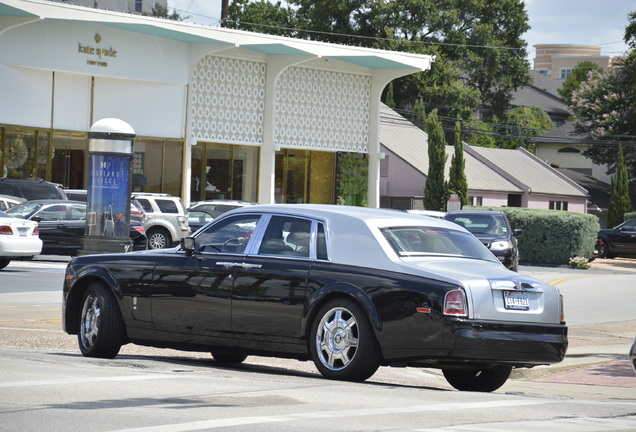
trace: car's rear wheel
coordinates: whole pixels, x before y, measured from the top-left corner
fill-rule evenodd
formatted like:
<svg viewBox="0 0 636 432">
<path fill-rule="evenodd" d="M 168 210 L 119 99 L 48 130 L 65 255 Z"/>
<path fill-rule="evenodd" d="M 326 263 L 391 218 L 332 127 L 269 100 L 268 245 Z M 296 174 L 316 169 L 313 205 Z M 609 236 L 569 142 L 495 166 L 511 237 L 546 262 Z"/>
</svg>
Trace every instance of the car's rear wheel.
<svg viewBox="0 0 636 432">
<path fill-rule="evenodd" d="M 311 327 L 310 342 L 310 350 L 312 358 L 319 372 L 327 378 L 348 381 L 363 381 L 373 375 L 380 365 L 380 350 L 371 325 L 362 308 L 351 299 L 341 298 L 326 303 L 319 311 Z"/>
<path fill-rule="evenodd" d="M 0 261 L 0 270 L 5 268 L 6 267 L 7 267 L 11 260 L 9 259 L 1 258 Z"/>
<path fill-rule="evenodd" d="M 511 373 L 513 367 L 507 366 L 498 366 L 484 370 L 467 370 L 443 369 L 443 373 L 449 384 L 458 390 L 464 391 L 491 392 L 496 390 L 505 384 Z"/>
<path fill-rule="evenodd" d="M 242 363 L 247 359 L 247 355 L 226 353 L 212 352 L 211 354 L 214 359 L 218 362 L 223 363 L 234 364 L 238 364 Z"/>
<path fill-rule="evenodd" d="M 160 228 L 155 228 L 148 231 L 148 245 L 149 249 L 157 249 L 166 248 L 171 245 L 170 236 L 167 230 Z"/>
<path fill-rule="evenodd" d="M 124 325 L 116 302 L 111 292 L 100 282 L 92 282 L 88 287 L 83 297 L 81 313 L 79 321 L 78 340 L 80 350 L 85 357 L 113 358 L 117 355 L 122 345 L 124 330 Z"/>
</svg>

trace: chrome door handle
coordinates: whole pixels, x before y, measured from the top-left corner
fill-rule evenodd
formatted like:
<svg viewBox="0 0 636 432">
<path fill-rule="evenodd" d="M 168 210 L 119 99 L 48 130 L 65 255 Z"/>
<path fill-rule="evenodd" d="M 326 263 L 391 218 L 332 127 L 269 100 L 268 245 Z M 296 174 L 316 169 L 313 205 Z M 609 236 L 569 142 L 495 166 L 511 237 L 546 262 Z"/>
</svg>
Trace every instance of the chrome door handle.
<svg viewBox="0 0 636 432">
<path fill-rule="evenodd" d="M 260 268 L 263 266 L 259 264 L 242 263 L 236 262 L 217 262 L 216 264 L 220 266 L 229 267 L 253 268 Z"/>
</svg>

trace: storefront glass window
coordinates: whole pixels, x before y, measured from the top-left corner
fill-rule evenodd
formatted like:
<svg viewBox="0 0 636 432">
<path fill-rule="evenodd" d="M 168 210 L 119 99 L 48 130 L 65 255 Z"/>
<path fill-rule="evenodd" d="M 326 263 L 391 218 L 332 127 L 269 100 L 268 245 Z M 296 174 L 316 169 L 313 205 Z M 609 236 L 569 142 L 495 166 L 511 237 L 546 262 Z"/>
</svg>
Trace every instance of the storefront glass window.
<svg viewBox="0 0 636 432">
<path fill-rule="evenodd" d="M 220 144 L 202 143 L 192 148 L 192 159 L 191 202 L 206 200 L 225 199 L 255 201 L 257 196 L 258 174 L 258 148 L 250 146 L 237 146 Z"/>
<path fill-rule="evenodd" d="M 85 158 L 86 154 L 87 138 L 81 135 L 59 134 L 54 134 L 52 138 L 52 156 L 50 177 L 52 182 L 62 184 L 64 187 L 72 189 L 85 189 Z"/>
<path fill-rule="evenodd" d="M 136 192 L 155 192 L 168 193 L 175 196 L 181 196 L 182 176 L 183 146 L 182 142 L 144 139 L 137 139 L 134 143 L 134 153 L 132 163 L 132 190 Z"/>
<path fill-rule="evenodd" d="M 334 177 L 335 153 L 303 151 L 295 150 L 284 150 L 276 154 L 275 193 L 275 199 L 277 203 L 311 203 L 334 204 Z"/>
<path fill-rule="evenodd" d="M 181 197 L 183 164 L 183 147 L 181 142 L 177 142 L 165 141 L 164 146 L 163 183 L 162 192 Z"/>
<path fill-rule="evenodd" d="M 37 139 L 37 159 L 36 178 L 41 179 L 46 179 L 47 167 L 47 163 L 49 156 L 49 137 L 48 133 L 39 133 Z"/>
<path fill-rule="evenodd" d="M 3 177 L 18 179 L 33 179 L 36 174 L 34 167 L 34 153 L 36 148 L 35 143 L 35 133 L 18 132 L 7 130 L 4 137 L 4 143 L 3 158 L 4 162 L 3 173 Z"/>
</svg>

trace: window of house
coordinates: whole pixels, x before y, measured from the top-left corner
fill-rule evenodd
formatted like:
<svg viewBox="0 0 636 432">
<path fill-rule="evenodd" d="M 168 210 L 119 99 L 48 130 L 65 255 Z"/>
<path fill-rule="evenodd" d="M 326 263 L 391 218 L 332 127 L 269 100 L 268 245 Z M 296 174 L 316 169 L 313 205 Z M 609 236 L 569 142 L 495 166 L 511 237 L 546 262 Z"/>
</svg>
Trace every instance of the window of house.
<svg viewBox="0 0 636 432">
<path fill-rule="evenodd" d="M 558 153 L 573 153 L 580 154 L 581 152 L 580 150 L 575 148 L 569 147 L 563 147 L 565 148 L 560 148 L 558 151 Z"/>
<path fill-rule="evenodd" d="M 483 197 L 479 196 L 468 196 L 468 205 L 477 206 L 482 206 Z"/>
<path fill-rule="evenodd" d="M 568 209 L 568 202 L 566 201 L 551 201 L 553 200 L 549 201 L 549 209 L 552 210 L 560 210 L 567 211 Z"/>
<path fill-rule="evenodd" d="M 561 79 L 565 79 L 569 77 L 572 71 L 571 69 L 561 69 L 560 73 L 560 77 Z"/>
</svg>

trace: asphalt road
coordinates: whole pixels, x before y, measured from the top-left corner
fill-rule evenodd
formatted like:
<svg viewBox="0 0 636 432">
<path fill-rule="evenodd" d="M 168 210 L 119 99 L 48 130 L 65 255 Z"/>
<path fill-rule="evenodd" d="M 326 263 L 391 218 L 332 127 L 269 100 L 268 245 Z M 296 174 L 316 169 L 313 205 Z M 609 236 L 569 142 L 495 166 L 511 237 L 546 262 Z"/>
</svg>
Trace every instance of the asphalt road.
<svg viewBox="0 0 636 432">
<path fill-rule="evenodd" d="M 632 296 L 636 290 L 636 260 L 631 268 L 599 268 L 585 271 L 562 268 L 521 267 L 521 272 L 557 285 L 564 294 L 571 344 L 566 360 L 558 365 L 518 371 L 502 388 L 491 394 L 456 392 L 435 369 L 382 368 L 366 383 L 346 383 L 324 380 L 310 362 L 251 357 L 241 366 L 228 368 L 214 362 L 207 353 L 189 353 L 126 345 L 114 360 L 88 359 L 79 354 L 75 337 L 64 334 L 60 328 L 61 286 L 65 261 L 49 262 L 42 260 L 14 263 L 0 273 L 0 430 L 137 430 L 142 431 L 207 430 L 250 431 L 346 431 L 465 430 L 494 431 L 552 429 L 562 431 L 591 431 L 636 430 L 636 377 L 625 357 L 636 332 L 636 313 Z"/>
</svg>

